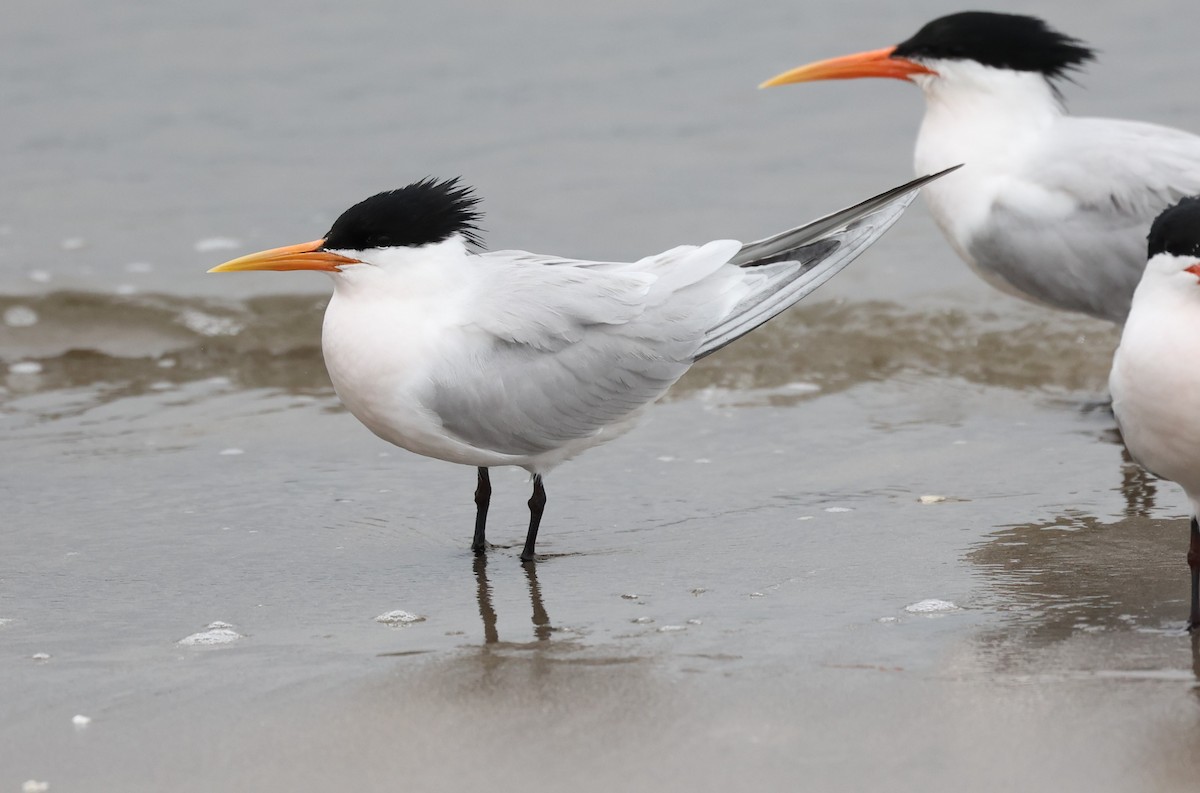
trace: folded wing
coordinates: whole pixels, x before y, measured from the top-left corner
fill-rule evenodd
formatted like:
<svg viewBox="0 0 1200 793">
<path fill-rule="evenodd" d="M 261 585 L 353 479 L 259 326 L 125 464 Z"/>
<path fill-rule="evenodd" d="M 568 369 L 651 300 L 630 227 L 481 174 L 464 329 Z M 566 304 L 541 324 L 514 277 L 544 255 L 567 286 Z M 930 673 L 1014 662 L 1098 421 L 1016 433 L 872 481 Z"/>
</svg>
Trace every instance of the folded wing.
<svg viewBox="0 0 1200 793">
<path fill-rule="evenodd" d="M 472 446 L 514 455 L 537 456 L 583 438 L 592 438 L 660 397 L 695 362 L 782 312 L 836 274 L 893 224 L 930 175 L 775 237 L 744 245 L 730 240 L 680 247 L 631 263 L 582 262 L 509 250 L 482 255 L 487 282 L 481 286 L 468 355 L 447 356 L 448 363 L 435 372 L 426 406 L 441 418 L 444 428 Z"/>
</svg>

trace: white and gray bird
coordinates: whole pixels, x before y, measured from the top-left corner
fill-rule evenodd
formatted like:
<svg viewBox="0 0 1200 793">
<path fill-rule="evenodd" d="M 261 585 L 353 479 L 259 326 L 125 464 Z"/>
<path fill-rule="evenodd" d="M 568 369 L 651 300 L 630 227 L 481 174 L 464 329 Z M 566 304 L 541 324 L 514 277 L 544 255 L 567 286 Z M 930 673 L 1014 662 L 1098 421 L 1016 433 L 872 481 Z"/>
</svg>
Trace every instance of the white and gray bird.
<svg viewBox="0 0 1200 793">
<path fill-rule="evenodd" d="M 324 316 L 322 346 L 327 369 L 338 396 L 354 416 L 381 438 L 415 453 L 478 468 L 474 551 L 484 552 L 491 466 L 518 465 L 533 474 L 530 523 L 521 559 L 532 560 L 545 498 L 542 477 L 557 464 L 628 429 L 643 409 L 663 395 L 692 365 L 792 306 L 847 265 L 896 221 L 921 187 L 937 176 L 921 178 L 816 221 L 757 242 L 716 241 L 700 246 L 682 246 L 630 263 L 582 261 L 517 251 L 477 252 L 477 199 L 456 181 L 426 180 L 369 198 L 345 211 L 322 239 L 244 256 L 209 271 L 314 270 L 330 274 L 335 289 Z"/>
<path fill-rule="evenodd" d="M 1190 630 L 1200 628 L 1200 463 L 1200 197 L 1189 197 L 1166 210 L 1154 221 L 1149 235 L 1148 262 L 1135 294 L 1110 373 L 1109 385 L 1113 400 L 1113 410 L 1129 452 L 1146 470 L 1182 485 L 1191 503 L 1190 545 L 1187 557 L 1191 572 Z"/>
<path fill-rule="evenodd" d="M 885 77 L 911 81 L 923 90 L 926 106 L 913 157 L 918 174 L 964 162 L 964 169 L 932 186 L 924 193 L 935 221 L 958 255 L 993 286 L 1041 304 L 1082 313 L 1117 323 L 1123 322 L 1145 263 L 1144 241 L 1153 218 L 1177 199 L 1200 191 L 1200 136 L 1145 122 L 1068 116 L 1059 91 L 1061 81 L 1094 57 L 1093 50 L 1034 17 L 986 12 L 962 12 L 936 19 L 896 46 L 816 62 L 787 71 L 763 83 L 760 88 L 815 80 Z"/>
</svg>

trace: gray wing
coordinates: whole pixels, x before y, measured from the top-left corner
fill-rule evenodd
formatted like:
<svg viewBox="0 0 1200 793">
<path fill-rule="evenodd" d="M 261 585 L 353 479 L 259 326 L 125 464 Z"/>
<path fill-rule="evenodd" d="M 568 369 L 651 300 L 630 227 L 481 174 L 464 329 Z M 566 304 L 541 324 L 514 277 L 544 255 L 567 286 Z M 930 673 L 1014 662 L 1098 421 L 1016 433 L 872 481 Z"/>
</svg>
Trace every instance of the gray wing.
<svg viewBox="0 0 1200 793">
<path fill-rule="evenodd" d="M 834 275 L 891 226 L 930 175 L 799 228 L 747 245 L 729 240 L 679 247 L 633 263 L 582 262 L 513 251 L 482 254 L 471 326 L 463 337 L 468 349 L 455 351 L 434 374 L 425 405 L 440 418 L 444 428 L 470 445 L 513 455 L 538 455 L 597 434 L 660 397 L 696 361 L 775 316 Z"/>
<path fill-rule="evenodd" d="M 1147 225 L 1167 204 L 1200 191 L 1200 136 L 1164 126 L 1140 122 L 1108 119 L 1067 117 L 1063 120 L 1037 157 L 1029 163 L 1026 179 L 1053 193 L 1061 193 L 1073 199 L 1076 211 L 1089 213 L 1109 224 L 1126 225 Z"/>
<path fill-rule="evenodd" d="M 1171 128 L 1139 122 L 1089 118 L 1066 118 L 1055 128 L 1055 134 L 993 204 L 990 224 L 974 238 L 968 252 L 982 266 L 1020 292 L 1053 306 L 1078 311 L 1112 321 L 1123 321 L 1146 261 L 1146 238 L 1152 221 L 1162 210 L 1182 197 L 1200 192 L 1200 137 Z"/>
<path fill-rule="evenodd" d="M 737 298 L 738 278 L 720 276 L 738 247 L 737 242 L 721 241 L 698 247 L 685 246 L 638 262 L 601 267 L 519 252 L 484 253 L 486 281 L 472 310 L 474 328 L 467 334 L 468 354 L 449 356 L 434 378 L 425 405 L 441 419 L 444 428 L 472 446 L 514 455 L 537 455 L 557 449 L 572 441 L 592 437 L 660 397 L 690 367 L 707 326 Z"/>
<path fill-rule="evenodd" d="M 962 166 L 955 166 L 935 174 L 924 176 L 805 225 L 759 241 L 746 244 L 731 261 L 747 271 L 748 293 L 729 313 L 723 321 L 709 330 L 697 356 L 701 358 L 718 350 L 792 306 L 835 275 L 874 242 L 897 221 L 922 186 Z"/>
</svg>

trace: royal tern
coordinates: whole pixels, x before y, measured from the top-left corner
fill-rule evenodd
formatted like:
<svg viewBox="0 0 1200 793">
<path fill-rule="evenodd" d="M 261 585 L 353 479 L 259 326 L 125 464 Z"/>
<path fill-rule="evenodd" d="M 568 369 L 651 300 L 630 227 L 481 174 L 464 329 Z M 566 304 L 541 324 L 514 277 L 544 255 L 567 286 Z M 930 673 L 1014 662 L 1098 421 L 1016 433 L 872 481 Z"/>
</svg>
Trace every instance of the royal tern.
<svg viewBox="0 0 1200 793">
<path fill-rule="evenodd" d="M 964 170 L 928 188 L 926 197 L 934 219 L 958 255 L 995 287 L 1039 303 L 1122 323 L 1145 263 L 1144 240 L 1154 216 L 1180 197 L 1200 192 L 1200 136 L 1149 123 L 1069 116 L 1058 91 L 1062 80 L 1095 56 L 1091 49 L 1034 17 L 985 12 L 963 12 L 936 19 L 896 46 L 816 62 L 785 72 L 763 83 L 761 88 L 815 80 L 884 77 L 908 80 L 921 87 L 927 104 L 913 159 L 919 174 L 962 163 Z"/>
<path fill-rule="evenodd" d="M 630 263 L 580 261 L 519 251 L 471 252 L 469 245 L 479 245 L 477 198 L 457 181 L 425 180 L 366 199 L 345 211 L 320 240 L 251 254 L 215 267 L 210 272 L 261 270 L 317 270 L 331 275 L 335 289 L 324 316 L 321 347 L 335 391 L 351 413 L 379 437 L 412 452 L 478 468 L 474 551 L 484 552 L 491 466 L 514 465 L 531 472 L 530 522 L 521 560 L 531 561 L 545 501 L 543 476 L 557 464 L 622 432 L 695 363 L 787 309 L 841 270 L 898 219 L 919 188 L 941 174 L 922 178 L 805 225 L 748 245 L 723 239 L 700 246 L 682 246 Z"/>
<path fill-rule="evenodd" d="M 1149 235 L 1148 260 L 1142 280 L 1138 285 L 1112 366 L 1109 383 L 1114 413 L 1130 454 L 1149 471 L 1182 485 L 1191 503 L 1190 545 L 1187 557 L 1191 572 L 1191 603 L 1188 629 L 1200 628 L 1200 462 L 1200 414 L 1196 411 L 1200 392 L 1200 250 L 1200 198 L 1192 196 L 1169 208 L 1154 221 Z"/>
</svg>

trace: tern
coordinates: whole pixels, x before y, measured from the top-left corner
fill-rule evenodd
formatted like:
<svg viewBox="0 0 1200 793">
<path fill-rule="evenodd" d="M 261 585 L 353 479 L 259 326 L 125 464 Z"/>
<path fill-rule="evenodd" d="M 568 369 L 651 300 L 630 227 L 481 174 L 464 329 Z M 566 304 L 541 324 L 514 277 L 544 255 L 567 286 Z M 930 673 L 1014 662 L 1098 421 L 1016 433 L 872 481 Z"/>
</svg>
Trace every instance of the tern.
<svg viewBox="0 0 1200 793">
<path fill-rule="evenodd" d="M 1180 197 L 1200 192 L 1200 136 L 1152 123 L 1068 116 L 1060 92 L 1061 82 L 1095 56 L 1090 48 L 1033 17 L 989 12 L 964 12 L 938 18 L 898 45 L 816 62 L 787 71 L 763 83 L 760 87 L 829 79 L 884 77 L 913 81 L 924 92 L 925 113 L 916 142 L 914 161 L 917 173 L 929 173 L 959 162 L 967 167 L 924 191 L 933 217 L 955 252 L 991 285 L 1039 304 L 1079 312 L 1116 323 L 1123 322 L 1145 264 L 1144 239 L 1155 216 Z"/>
<path fill-rule="evenodd" d="M 1129 453 L 1147 470 L 1181 485 L 1191 502 L 1190 545 L 1187 557 L 1191 572 L 1190 631 L 1200 628 L 1200 415 L 1195 408 L 1200 397 L 1200 258 L 1200 197 L 1189 197 L 1166 210 L 1154 221 L 1149 234 L 1148 259 L 1114 358 L 1109 381 L 1113 410 Z"/>
<path fill-rule="evenodd" d="M 473 551 L 484 553 L 491 466 L 516 465 L 531 473 L 530 521 L 521 560 L 531 562 L 546 500 L 543 478 L 554 466 L 629 429 L 642 411 L 666 392 L 691 366 L 795 304 L 856 258 L 897 220 L 921 187 L 941 174 L 918 179 L 800 227 L 748 244 L 727 240 L 682 246 L 630 263 L 583 261 L 511 250 L 480 253 L 478 198 L 457 180 L 428 179 L 370 197 L 345 211 L 319 240 L 250 254 L 209 271 L 314 270 L 330 274 L 335 286 L 323 320 L 322 351 L 335 392 L 352 414 L 380 438 L 418 454 L 478 468 Z"/>
</svg>

